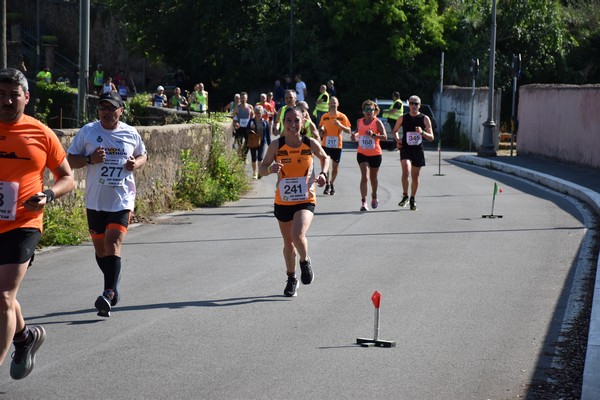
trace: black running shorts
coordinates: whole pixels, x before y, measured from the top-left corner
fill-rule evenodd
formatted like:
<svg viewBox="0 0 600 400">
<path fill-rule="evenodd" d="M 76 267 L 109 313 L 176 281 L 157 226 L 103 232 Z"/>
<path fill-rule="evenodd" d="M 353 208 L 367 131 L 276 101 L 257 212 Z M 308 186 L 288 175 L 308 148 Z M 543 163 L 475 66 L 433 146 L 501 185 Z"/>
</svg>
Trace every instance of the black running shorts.
<svg viewBox="0 0 600 400">
<path fill-rule="evenodd" d="M 313 203 L 300 203 L 302 204 L 290 205 L 288 206 L 284 205 L 274 204 L 274 214 L 277 219 L 282 222 L 287 222 L 292 221 L 296 212 L 302 210 L 308 210 L 314 214 L 315 204 Z"/>
<path fill-rule="evenodd" d="M 115 212 L 98 211 L 90 209 L 86 209 L 89 229 L 92 238 L 103 236 L 107 229 L 115 229 L 126 232 L 129 224 L 131 214 L 131 210 L 123 210 Z"/>
<path fill-rule="evenodd" d="M 21 264 L 31 259 L 39 242 L 41 237 L 41 233 L 38 229 L 32 228 L 19 228 L 4 233 L 0 233 L 0 265 L 9 264 Z"/>
<path fill-rule="evenodd" d="M 404 145 L 400 151 L 400 159 L 403 160 L 407 159 L 411 161 L 412 166 L 421 167 L 425 166 L 425 160 L 423 148 L 420 146 L 411 147 L 411 146 Z"/>
<path fill-rule="evenodd" d="M 379 168 L 382 162 L 382 155 L 377 155 L 369 156 L 359 153 L 357 153 L 357 160 L 358 164 L 364 163 L 368 163 L 370 168 Z"/>
<path fill-rule="evenodd" d="M 341 159 L 342 149 L 338 148 L 333 148 L 323 147 L 323 148 L 325 152 L 331 159 L 333 161 L 339 164 Z"/>
</svg>

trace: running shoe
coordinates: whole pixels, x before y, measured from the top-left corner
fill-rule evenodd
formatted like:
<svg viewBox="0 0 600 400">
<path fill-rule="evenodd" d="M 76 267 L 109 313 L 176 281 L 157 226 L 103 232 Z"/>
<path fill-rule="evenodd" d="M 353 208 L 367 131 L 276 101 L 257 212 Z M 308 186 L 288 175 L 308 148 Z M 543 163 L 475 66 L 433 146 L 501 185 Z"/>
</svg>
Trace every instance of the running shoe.
<svg viewBox="0 0 600 400">
<path fill-rule="evenodd" d="M 284 295 L 288 297 L 293 297 L 297 296 L 297 291 L 296 291 L 298 283 L 298 279 L 294 276 L 288 276 L 288 278 L 286 286 L 284 290 Z"/>
<path fill-rule="evenodd" d="M 325 195 L 329 195 L 330 193 L 330 185 L 328 184 L 326 184 L 325 189 L 323 193 Z"/>
<path fill-rule="evenodd" d="M 43 327 L 39 326 L 33 326 L 29 328 L 31 340 L 29 344 L 15 345 L 15 351 L 12 356 L 12 360 L 10 368 L 10 374 L 13 379 L 17 380 L 22 379 L 29 375 L 33 368 L 34 368 L 36 352 L 44 341 L 46 333 Z"/>
<path fill-rule="evenodd" d="M 113 307 L 117 305 L 119 301 L 119 292 L 116 290 L 114 290 L 113 298 L 111 300 L 111 307 Z"/>
<path fill-rule="evenodd" d="M 111 306 L 111 302 L 114 297 L 111 299 L 111 291 L 105 290 L 103 294 L 97 298 L 95 302 L 95 306 L 98 311 L 97 315 L 103 317 L 110 317 Z"/>
<path fill-rule="evenodd" d="M 363 200 L 361 204 L 361 206 L 360 211 L 363 212 L 368 211 L 367 203 L 366 200 Z"/>
<path fill-rule="evenodd" d="M 308 285 L 309 284 L 313 281 L 314 277 L 314 275 L 312 270 L 311 261 L 308 257 L 306 261 L 300 261 L 301 276 L 301 280 L 304 285 Z"/>
<path fill-rule="evenodd" d="M 401 200 L 398 204 L 399 207 L 405 207 L 407 204 L 409 200 L 409 197 L 407 195 L 403 195 L 402 199 Z"/>
<path fill-rule="evenodd" d="M 372 198 L 371 205 L 373 209 L 376 209 L 378 206 L 378 199 L 376 198 Z"/>
<path fill-rule="evenodd" d="M 419 210 L 418 209 L 417 207 L 414 199 L 411 199 L 410 202 L 410 210 L 415 211 Z"/>
<path fill-rule="evenodd" d="M 328 194 L 333 195 L 335 194 L 335 190 L 333 184 L 330 184 L 330 193 Z"/>
</svg>

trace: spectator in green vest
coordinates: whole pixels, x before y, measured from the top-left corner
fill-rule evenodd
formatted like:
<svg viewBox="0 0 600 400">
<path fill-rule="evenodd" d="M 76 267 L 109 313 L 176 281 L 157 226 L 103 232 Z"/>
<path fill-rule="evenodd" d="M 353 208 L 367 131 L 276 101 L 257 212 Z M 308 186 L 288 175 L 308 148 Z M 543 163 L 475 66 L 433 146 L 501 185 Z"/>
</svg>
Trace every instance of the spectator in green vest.
<svg viewBox="0 0 600 400">
<path fill-rule="evenodd" d="M 194 90 L 191 94 L 189 100 L 190 105 L 190 109 L 193 111 L 205 113 L 208 111 L 208 92 L 204 90 L 204 86 L 203 83 L 197 83 L 194 88 Z"/>
<path fill-rule="evenodd" d="M 36 78 L 38 82 L 42 81 L 46 83 L 52 83 L 52 74 L 48 66 L 47 65 L 44 69 L 37 74 Z"/>
<path fill-rule="evenodd" d="M 103 93 L 104 82 L 105 83 L 103 66 L 102 64 L 98 64 L 93 76 L 93 85 L 96 95 L 99 95 Z"/>
<path fill-rule="evenodd" d="M 329 111 L 329 94 L 327 91 L 327 85 L 321 85 L 319 90 L 320 92 L 318 97 L 317 97 L 315 109 L 313 111 L 313 115 L 316 119 L 317 126 L 320 122 L 322 114 L 323 115 Z"/>
</svg>

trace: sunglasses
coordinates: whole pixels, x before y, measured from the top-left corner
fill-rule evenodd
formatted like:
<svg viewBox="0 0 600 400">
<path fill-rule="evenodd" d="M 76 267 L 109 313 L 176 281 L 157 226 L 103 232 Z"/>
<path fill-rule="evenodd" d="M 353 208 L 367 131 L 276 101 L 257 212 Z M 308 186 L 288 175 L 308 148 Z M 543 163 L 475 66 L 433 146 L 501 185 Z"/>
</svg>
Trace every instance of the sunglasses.
<svg viewBox="0 0 600 400">
<path fill-rule="evenodd" d="M 97 108 L 100 111 L 108 111 L 113 112 L 117 110 L 117 107 L 111 106 L 98 105 Z"/>
<path fill-rule="evenodd" d="M 364 107 L 363 112 L 372 112 L 375 110 L 372 108 L 365 108 Z"/>
<path fill-rule="evenodd" d="M 409 102 L 409 105 L 413 105 L 418 106 L 421 104 L 417 102 Z"/>
</svg>

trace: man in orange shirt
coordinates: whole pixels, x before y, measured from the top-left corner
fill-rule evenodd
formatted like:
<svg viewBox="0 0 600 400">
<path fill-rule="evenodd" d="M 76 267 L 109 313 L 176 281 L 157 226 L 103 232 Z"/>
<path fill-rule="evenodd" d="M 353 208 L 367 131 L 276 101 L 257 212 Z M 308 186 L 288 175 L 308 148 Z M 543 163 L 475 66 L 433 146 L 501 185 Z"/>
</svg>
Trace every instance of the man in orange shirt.
<svg viewBox="0 0 600 400">
<path fill-rule="evenodd" d="M 343 133 L 351 133 L 351 123 L 346 115 L 338 111 L 339 102 L 336 96 L 331 96 L 329 103 L 329 112 L 323 115 L 319 123 L 322 141 L 322 145 L 325 151 L 332 161 L 332 170 L 331 174 L 327 171 L 329 177 L 326 184 L 324 192 L 325 195 L 335 195 L 334 183 L 336 179 L 341 158 L 343 143 Z"/>
<path fill-rule="evenodd" d="M 23 114 L 29 99 L 27 78 L 19 71 L 14 69 L 1 69 L 0 74 L 0 294 L 0 365 L 6 356 L 12 340 L 15 346 L 10 372 L 12 379 L 22 379 L 30 373 L 35 363 L 35 355 L 45 338 L 45 329 L 40 326 L 27 327 L 22 314 L 20 305 L 16 298 L 19 287 L 33 259 L 35 249 L 40 240 L 43 227 L 43 210 L 45 205 L 75 188 L 73 174 L 66 158 L 66 153 L 56 135 L 38 120 Z M 54 174 L 54 183 L 50 189 L 43 190 L 43 175 L 46 167 Z"/>
</svg>

